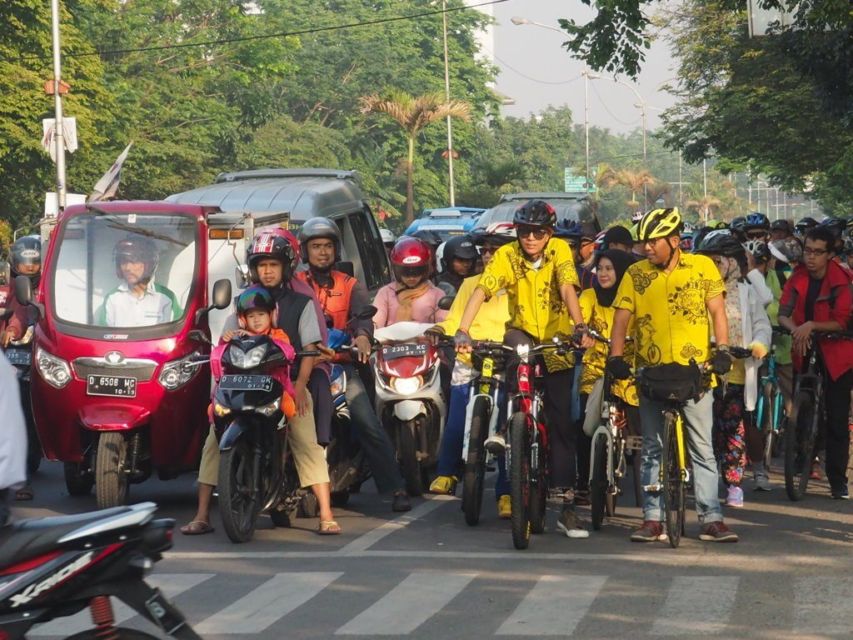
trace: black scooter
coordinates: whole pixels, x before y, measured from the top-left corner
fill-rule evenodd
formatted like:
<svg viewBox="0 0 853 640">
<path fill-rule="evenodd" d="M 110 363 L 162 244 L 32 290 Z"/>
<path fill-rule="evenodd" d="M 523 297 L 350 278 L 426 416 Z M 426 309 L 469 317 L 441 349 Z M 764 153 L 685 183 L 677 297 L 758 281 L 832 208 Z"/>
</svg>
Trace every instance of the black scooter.
<svg viewBox="0 0 853 640">
<path fill-rule="evenodd" d="M 200 639 L 177 608 L 167 600 L 159 590 L 148 585 L 144 578 L 164 551 L 172 548 L 173 519 L 153 519 L 157 506 L 148 502 L 76 515 L 27 520 L 0 528 L 0 637 L 11 640 L 23 639 L 32 626 L 60 617 L 70 616 L 86 608 L 90 609 L 95 628 L 72 637 L 81 640 L 85 638 L 153 638 L 157 636 L 135 630 L 116 628 L 110 597 L 118 598 L 170 636 L 186 640 Z"/>
</svg>

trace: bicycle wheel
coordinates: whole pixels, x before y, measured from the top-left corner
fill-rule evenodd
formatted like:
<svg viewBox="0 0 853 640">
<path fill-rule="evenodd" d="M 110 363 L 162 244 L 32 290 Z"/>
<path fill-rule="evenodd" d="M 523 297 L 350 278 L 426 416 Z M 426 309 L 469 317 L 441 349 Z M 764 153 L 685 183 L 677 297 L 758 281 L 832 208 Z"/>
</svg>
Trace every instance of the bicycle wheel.
<svg viewBox="0 0 853 640">
<path fill-rule="evenodd" d="M 608 453 L 607 438 L 600 436 L 595 439 L 592 446 L 591 463 L 590 494 L 591 522 L 594 529 L 600 531 L 607 508 L 606 502 L 608 485 L 607 472 L 607 457 Z"/>
<path fill-rule="evenodd" d="M 528 548 L 531 531 L 529 517 L 529 471 L 530 467 L 529 436 L 526 421 L 526 414 L 519 412 L 512 415 L 509 425 L 510 446 L 509 453 L 511 507 L 512 509 L 511 524 L 513 543 L 516 549 L 524 549 Z"/>
<path fill-rule="evenodd" d="M 539 534 L 545 532 L 546 510 L 548 491 L 548 474 L 547 470 L 548 460 L 548 452 L 540 438 L 536 446 L 537 464 L 535 475 L 532 469 L 530 474 L 529 505 L 529 519 L 532 533 Z M 531 450 L 531 462 L 533 454 Z"/>
<path fill-rule="evenodd" d="M 812 396 L 808 391 L 799 391 L 794 401 L 793 414 L 785 433 L 785 479 L 786 491 L 790 500 L 799 501 L 806 495 L 818 426 L 819 413 Z"/>
<path fill-rule="evenodd" d="M 676 416 L 670 412 L 666 412 L 664 420 L 664 434 L 661 461 L 661 475 L 663 487 L 663 496 L 668 537 L 670 546 L 676 549 L 679 545 L 684 527 L 686 492 L 684 477 L 678 463 L 678 444 L 676 432 Z"/>
<path fill-rule="evenodd" d="M 484 442 L 487 435 L 490 413 L 488 400 L 484 397 L 477 397 L 474 401 L 471 420 L 468 448 L 468 454 L 464 470 L 463 479 L 462 506 L 466 523 L 470 526 L 477 526 L 480 517 L 484 488 L 485 466 L 485 457 Z"/>
</svg>

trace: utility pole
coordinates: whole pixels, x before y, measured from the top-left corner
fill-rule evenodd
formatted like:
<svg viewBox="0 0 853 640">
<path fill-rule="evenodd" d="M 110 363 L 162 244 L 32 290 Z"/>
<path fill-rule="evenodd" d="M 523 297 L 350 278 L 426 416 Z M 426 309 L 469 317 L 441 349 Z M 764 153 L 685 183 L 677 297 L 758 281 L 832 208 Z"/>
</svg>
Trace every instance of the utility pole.
<svg viewBox="0 0 853 640">
<path fill-rule="evenodd" d="M 589 80 L 600 77 L 590 73 L 587 67 L 582 73 L 584 80 L 584 120 L 585 142 L 585 179 L 586 191 L 589 192 L 590 186 L 590 157 L 589 134 Z"/>
<path fill-rule="evenodd" d="M 707 197 L 707 175 L 706 160 L 707 159 L 703 158 L 703 194 L 706 199 Z"/>
<path fill-rule="evenodd" d="M 683 187 L 682 164 L 682 153 L 679 148 L 678 157 L 679 186 L 679 206 L 683 209 L 684 204 L 683 201 Z"/>
<path fill-rule="evenodd" d="M 59 0 L 51 0 L 53 63 L 54 78 L 55 134 L 56 156 L 56 184 L 58 212 L 63 211 L 66 205 L 66 189 L 65 144 L 63 125 L 63 116 L 61 92 L 61 53 Z"/>
<path fill-rule="evenodd" d="M 454 172 L 453 166 L 452 120 L 450 114 L 447 117 L 447 139 L 449 190 L 449 199 L 451 207 L 455 206 Z M 449 62 L 447 28 L 447 11 L 446 0 L 442 0 L 442 5 L 444 61 L 445 87 L 445 93 L 446 101 L 450 102 Z"/>
</svg>

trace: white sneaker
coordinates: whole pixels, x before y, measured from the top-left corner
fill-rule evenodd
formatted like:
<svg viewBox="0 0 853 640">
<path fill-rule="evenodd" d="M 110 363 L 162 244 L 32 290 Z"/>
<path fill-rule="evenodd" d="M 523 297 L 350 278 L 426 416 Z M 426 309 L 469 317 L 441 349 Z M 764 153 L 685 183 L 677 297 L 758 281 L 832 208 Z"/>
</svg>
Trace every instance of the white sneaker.
<svg viewBox="0 0 853 640">
<path fill-rule="evenodd" d="M 504 436 L 498 434 L 487 437 L 484 443 L 484 446 L 487 451 L 493 455 L 498 456 L 504 454 L 506 447 L 506 442 Z"/>
<path fill-rule="evenodd" d="M 564 509 L 558 519 L 557 524 L 557 529 L 563 532 L 568 537 L 574 539 L 580 539 L 589 538 L 589 531 L 584 527 L 574 511 L 570 509 Z"/>
<path fill-rule="evenodd" d="M 759 472 L 754 475 L 755 486 L 754 489 L 756 491 L 762 491 L 766 492 L 771 491 L 772 487 L 770 483 L 768 474 L 765 472 Z"/>
</svg>

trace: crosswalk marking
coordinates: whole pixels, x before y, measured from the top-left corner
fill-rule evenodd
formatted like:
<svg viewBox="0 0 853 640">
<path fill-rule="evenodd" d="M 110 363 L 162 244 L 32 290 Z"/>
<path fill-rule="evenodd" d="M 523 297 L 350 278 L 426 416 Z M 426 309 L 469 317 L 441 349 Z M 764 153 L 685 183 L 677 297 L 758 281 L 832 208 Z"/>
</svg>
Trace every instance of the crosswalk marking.
<svg viewBox="0 0 853 640">
<path fill-rule="evenodd" d="M 425 622 L 443 608 L 475 578 L 477 574 L 470 574 L 435 572 L 415 572 L 408 576 L 392 590 L 377 602 L 336 631 L 336 635 L 399 635 L 408 634 Z"/>
<path fill-rule="evenodd" d="M 676 636 L 714 634 L 722 632 L 726 627 L 734 606 L 740 578 L 735 576 L 677 576 L 673 580 L 668 592 L 666 600 L 654 623 L 650 633 L 653 635 Z"/>
<path fill-rule="evenodd" d="M 572 575 L 547 575 L 541 577 L 533 588 L 510 616 L 497 631 L 497 635 L 542 636 L 567 636 L 572 634 L 597 597 L 607 578 L 606 576 Z"/>
<path fill-rule="evenodd" d="M 853 577 L 807 577 L 797 578 L 794 582 L 795 613 L 793 624 L 795 632 L 811 636 L 840 634 L 848 637 L 853 629 L 853 608 L 850 604 L 853 600 Z"/>
<path fill-rule="evenodd" d="M 246 595 L 200 623 L 195 627 L 198 635 L 211 634 L 248 634 L 262 632 L 278 620 L 312 598 L 341 576 L 343 572 L 290 572 L 279 573 Z"/>
<path fill-rule="evenodd" d="M 169 600 L 213 577 L 216 574 L 204 574 L 188 573 L 186 574 L 155 574 L 147 577 L 146 582 L 150 585 L 161 589 Z M 70 636 L 92 628 L 91 615 L 87 609 L 72 616 L 58 619 L 37 627 L 30 633 L 34 636 Z M 123 603 L 113 598 L 112 600 L 115 620 L 118 625 L 136 615 L 135 611 Z"/>
</svg>

